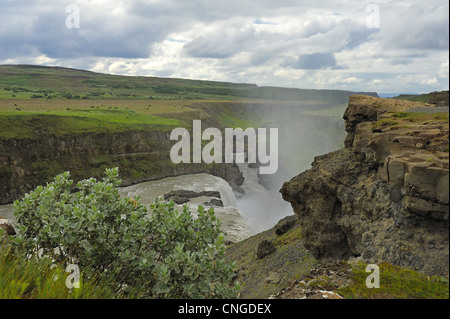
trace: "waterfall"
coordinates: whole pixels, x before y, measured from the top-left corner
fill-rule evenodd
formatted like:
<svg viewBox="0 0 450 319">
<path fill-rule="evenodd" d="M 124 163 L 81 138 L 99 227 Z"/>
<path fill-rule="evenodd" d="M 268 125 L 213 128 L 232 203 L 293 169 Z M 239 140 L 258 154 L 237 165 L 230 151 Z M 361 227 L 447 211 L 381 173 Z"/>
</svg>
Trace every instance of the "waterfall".
<svg viewBox="0 0 450 319">
<path fill-rule="evenodd" d="M 243 185 L 241 186 L 247 196 L 257 195 L 255 194 L 267 195 L 268 191 L 259 183 L 258 173 L 258 169 L 249 167 L 248 163 L 241 163 L 236 165 L 238 165 L 239 169 L 243 175 L 244 179 Z"/>
<path fill-rule="evenodd" d="M 222 223 L 222 229 L 226 234 L 226 239 L 235 242 L 241 241 L 255 234 L 273 227 L 281 218 L 293 214 L 289 203 L 282 200 L 281 196 L 277 191 L 265 189 L 259 182 L 258 169 L 249 167 L 248 163 L 237 164 L 244 177 L 244 182 L 242 186 L 245 194 L 237 194 L 237 198 L 230 185 L 224 179 L 205 173 L 176 176 L 153 181 L 145 182 L 125 187 L 119 187 L 120 196 L 135 197 L 140 197 L 140 203 L 148 207 L 154 202 L 155 198 L 174 190 L 186 190 L 199 192 L 204 191 L 219 191 L 223 207 L 214 206 L 214 210 L 217 217 Z M 201 196 L 190 199 L 188 203 L 191 212 L 195 216 L 199 205 L 209 208 L 204 204 L 210 202 L 213 197 Z M 15 225 L 12 204 L 7 205 L 0 205 L 0 215 L 9 219 Z M 183 205 L 175 205 L 176 209 L 182 211 Z"/>
<path fill-rule="evenodd" d="M 224 207 L 236 207 L 237 209 L 237 202 L 236 197 L 229 183 L 224 180 L 224 179 L 214 176 L 217 179 L 215 187 L 216 186 L 221 195 L 221 197 Z M 209 189 L 204 189 L 207 190 L 211 190 Z"/>
<path fill-rule="evenodd" d="M 241 188 L 244 190 L 244 194 L 238 197 L 237 201 L 238 207 L 244 217 L 250 222 L 252 234 L 255 234 L 266 230 L 274 226 L 280 219 L 293 214 L 290 204 L 284 201 L 279 193 L 273 190 L 268 190 L 259 183 L 258 173 L 258 169 L 249 167 L 248 163 L 244 163 L 240 164 L 237 164 L 244 178 L 244 182 Z M 279 189 L 278 184 L 274 189 Z"/>
</svg>

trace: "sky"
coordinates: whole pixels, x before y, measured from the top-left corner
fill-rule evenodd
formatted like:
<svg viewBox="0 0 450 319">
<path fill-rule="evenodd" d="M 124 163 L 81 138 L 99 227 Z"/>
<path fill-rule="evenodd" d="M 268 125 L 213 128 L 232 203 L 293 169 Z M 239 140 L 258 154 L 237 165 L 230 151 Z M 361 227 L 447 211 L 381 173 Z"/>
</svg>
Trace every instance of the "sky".
<svg viewBox="0 0 450 319">
<path fill-rule="evenodd" d="M 449 89 L 449 0 L 407 1 L 381 0 L 340 0 L 332 1 L 310 0 L 116 0 L 0 0 L 0 64 L 30 64 L 68 67 L 112 74 L 196 79 L 311 89 L 335 89 L 355 91 L 415 93 L 445 90 Z"/>
</svg>

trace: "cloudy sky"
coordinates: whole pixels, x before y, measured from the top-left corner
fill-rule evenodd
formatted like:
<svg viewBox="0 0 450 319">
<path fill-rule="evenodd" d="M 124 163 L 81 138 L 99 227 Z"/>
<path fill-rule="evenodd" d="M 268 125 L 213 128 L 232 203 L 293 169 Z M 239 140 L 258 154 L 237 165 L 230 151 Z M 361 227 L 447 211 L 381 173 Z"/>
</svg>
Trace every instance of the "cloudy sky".
<svg viewBox="0 0 450 319">
<path fill-rule="evenodd" d="M 331 1 L 309 0 L 90 0 L 0 0 L 0 64 L 27 64 L 56 65 L 115 74 L 172 77 L 250 83 L 288 87 L 362 91 L 420 93 L 448 89 L 449 77 L 449 4 L 447 0 L 410 1 L 382 0 L 343 0 Z"/>
</svg>

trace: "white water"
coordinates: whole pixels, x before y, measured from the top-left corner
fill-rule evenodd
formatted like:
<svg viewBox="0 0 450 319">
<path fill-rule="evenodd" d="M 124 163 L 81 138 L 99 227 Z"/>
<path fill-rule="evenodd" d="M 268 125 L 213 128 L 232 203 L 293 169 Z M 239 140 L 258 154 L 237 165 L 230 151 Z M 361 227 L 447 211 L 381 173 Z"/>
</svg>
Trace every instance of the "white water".
<svg viewBox="0 0 450 319">
<path fill-rule="evenodd" d="M 293 214 L 290 204 L 284 201 L 279 193 L 275 191 L 270 191 L 266 189 L 259 183 L 258 176 L 258 168 L 250 168 L 246 162 L 241 164 L 237 164 L 244 177 L 244 182 L 242 186 L 245 193 L 237 198 L 238 207 L 242 214 L 251 224 L 252 235 L 268 229 L 274 226 L 280 219 Z M 280 184 L 275 190 L 281 188 Z"/>
</svg>

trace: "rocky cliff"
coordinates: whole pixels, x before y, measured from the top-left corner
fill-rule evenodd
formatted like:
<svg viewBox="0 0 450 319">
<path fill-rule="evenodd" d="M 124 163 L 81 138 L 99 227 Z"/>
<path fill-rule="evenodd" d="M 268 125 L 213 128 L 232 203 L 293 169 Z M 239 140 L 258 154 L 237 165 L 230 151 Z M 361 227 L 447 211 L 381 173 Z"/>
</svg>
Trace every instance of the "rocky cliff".
<svg viewBox="0 0 450 319">
<path fill-rule="evenodd" d="M 424 103 L 359 96 L 351 96 L 344 116 L 347 134 L 344 149 L 316 157 L 311 168 L 284 184 L 280 191 L 284 199 L 290 202 L 301 223 L 303 244 L 317 259 L 327 261 L 343 259 L 358 255 L 362 260 L 373 263 L 387 262 L 429 274 L 449 274 L 449 134 L 448 109 Z"/>
<path fill-rule="evenodd" d="M 36 138 L 20 138 L 0 139 L 0 204 L 5 204 L 21 198 L 25 193 L 52 180 L 56 175 L 66 171 L 70 171 L 73 179 L 78 180 L 91 177 L 101 178 L 105 168 L 118 167 L 124 186 L 141 182 L 186 174 L 201 173 L 209 173 L 224 178 L 234 187 L 240 186 L 244 180 L 236 164 L 186 164 L 174 165 L 170 159 L 170 150 L 174 142 L 169 139 L 171 132 L 147 131 L 142 130 L 111 133 L 89 133 L 61 135 L 63 136 L 43 135 Z"/>
</svg>

